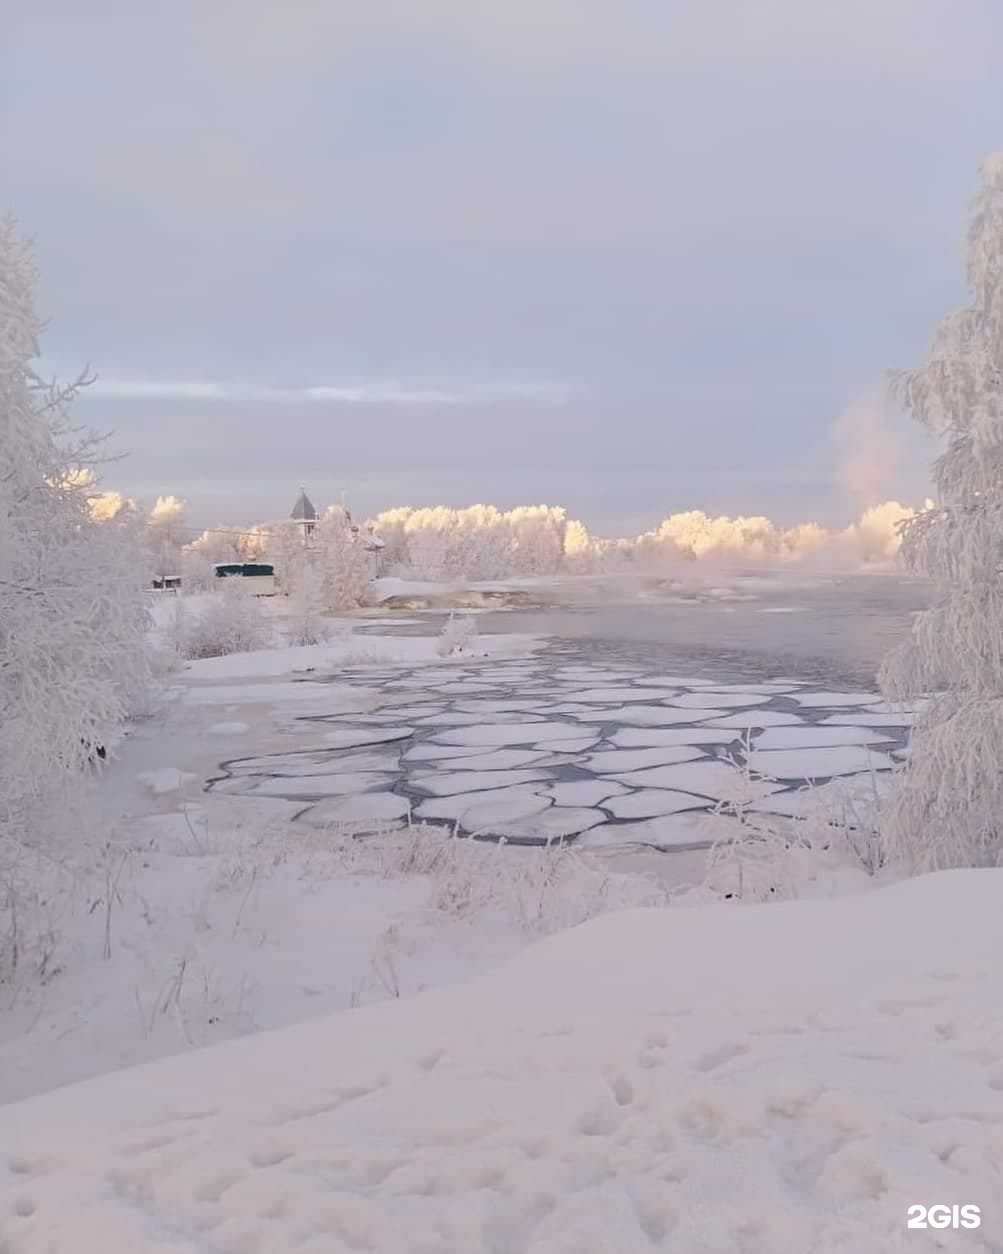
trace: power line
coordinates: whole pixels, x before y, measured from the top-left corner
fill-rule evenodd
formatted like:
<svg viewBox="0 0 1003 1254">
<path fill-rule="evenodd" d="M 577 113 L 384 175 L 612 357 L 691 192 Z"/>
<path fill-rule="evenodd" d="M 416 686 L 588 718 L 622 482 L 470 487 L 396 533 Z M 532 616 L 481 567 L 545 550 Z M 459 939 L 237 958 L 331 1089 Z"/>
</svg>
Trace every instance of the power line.
<svg viewBox="0 0 1003 1254">
<path fill-rule="evenodd" d="M 144 524 L 150 531 L 160 531 L 172 538 L 183 535 L 187 535 L 192 539 L 197 539 L 204 535 L 218 535 L 254 538 L 272 536 L 278 534 L 273 530 L 264 526 L 254 529 L 242 530 L 235 528 L 213 527 L 199 527 L 195 525 L 187 525 L 181 527 L 149 520 L 145 520 Z"/>
</svg>

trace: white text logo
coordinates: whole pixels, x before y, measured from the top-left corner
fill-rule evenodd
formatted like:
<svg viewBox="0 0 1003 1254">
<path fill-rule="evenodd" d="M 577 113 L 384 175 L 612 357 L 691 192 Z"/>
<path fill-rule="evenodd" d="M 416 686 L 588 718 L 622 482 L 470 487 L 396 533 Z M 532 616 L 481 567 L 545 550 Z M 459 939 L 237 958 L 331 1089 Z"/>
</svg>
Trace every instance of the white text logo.
<svg viewBox="0 0 1003 1254">
<path fill-rule="evenodd" d="M 980 1207 L 973 1205 L 935 1205 L 928 1207 L 917 1204 L 909 1207 L 907 1213 L 909 1217 L 907 1227 L 912 1228 L 957 1229 L 961 1228 L 974 1229 L 980 1226 Z"/>
</svg>

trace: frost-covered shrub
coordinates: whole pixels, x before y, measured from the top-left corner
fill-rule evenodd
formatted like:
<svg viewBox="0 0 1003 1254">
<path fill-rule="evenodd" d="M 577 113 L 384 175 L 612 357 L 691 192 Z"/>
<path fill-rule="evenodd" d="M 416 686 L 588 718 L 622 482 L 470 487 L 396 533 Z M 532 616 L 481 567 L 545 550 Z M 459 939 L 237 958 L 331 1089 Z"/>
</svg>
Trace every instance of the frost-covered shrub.
<svg viewBox="0 0 1003 1254">
<path fill-rule="evenodd" d="M 519 849 L 448 833 L 439 828 L 418 824 L 362 842 L 347 840 L 355 869 L 364 869 L 366 861 L 373 862 L 384 877 L 419 876 L 428 878 L 428 907 L 436 913 L 459 919 L 490 911 L 499 912 L 530 934 L 547 934 L 569 928 L 610 911 L 667 904 L 668 894 L 655 882 L 640 874 L 615 872 L 602 860 L 558 840 L 545 847 Z"/>
<path fill-rule="evenodd" d="M 190 660 L 221 656 L 264 648 L 272 642 L 272 633 L 259 601 L 238 576 L 222 580 L 222 587 L 207 598 L 205 603 L 196 610 L 187 606 L 184 598 L 179 598 L 175 628 L 177 649 L 181 656 Z"/>
<path fill-rule="evenodd" d="M 451 613 L 445 623 L 437 647 L 437 653 L 443 657 L 470 655 L 477 651 L 478 634 L 475 620 L 470 616 L 458 617 Z"/>
<path fill-rule="evenodd" d="M 747 902 L 761 902 L 836 895 L 876 881 L 886 869 L 879 838 L 880 793 L 877 774 L 832 782 L 821 788 L 807 787 L 800 791 L 789 816 L 767 813 L 772 781 L 747 767 L 749 740 L 745 744 L 744 762 L 730 759 L 736 768 L 734 786 L 703 821 L 703 828 L 714 842 L 708 854 L 705 879 L 696 894 Z"/>
</svg>

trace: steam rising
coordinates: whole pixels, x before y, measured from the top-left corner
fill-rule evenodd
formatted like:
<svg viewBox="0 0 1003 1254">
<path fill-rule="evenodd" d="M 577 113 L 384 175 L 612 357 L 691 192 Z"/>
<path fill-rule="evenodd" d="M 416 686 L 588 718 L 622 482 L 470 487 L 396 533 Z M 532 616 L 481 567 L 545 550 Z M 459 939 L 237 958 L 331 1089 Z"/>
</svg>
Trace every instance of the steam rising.
<svg viewBox="0 0 1003 1254">
<path fill-rule="evenodd" d="M 865 510 L 887 500 L 896 478 L 895 472 L 901 461 L 902 448 L 900 439 L 891 428 L 889 416 L 880 396 L 875 394 L 860 399 L 838 415 L 831 428 L 831 436 L 837 459 L 837 482 L 854 510 Z"/>
</svg>

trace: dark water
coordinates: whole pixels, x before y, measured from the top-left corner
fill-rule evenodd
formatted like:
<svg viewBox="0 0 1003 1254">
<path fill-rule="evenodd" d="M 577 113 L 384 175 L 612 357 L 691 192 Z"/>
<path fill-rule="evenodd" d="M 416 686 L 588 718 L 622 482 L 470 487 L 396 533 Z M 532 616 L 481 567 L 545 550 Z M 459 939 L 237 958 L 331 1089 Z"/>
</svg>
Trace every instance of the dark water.
<svg viewBox="0 0 1003 1254">
<path fill-rule="evenodd" d="M 926 583 L 891 574 L 780 577 L 737 573 L 693 589 L 649 582 L 587 594 L 579 603 L 558 602 L 513 610 L 482 619 L 482 629 L 545 633 L 586 647 L 590 641 L 607 659 L 677 661 L 698 669 L 711 668 L 717 678 L 727 671 L 740 678 L 782 676 L 872 689 L 879 664 L 888 650 L 908 635 L 915 612 L 929 604 L 930 590 Z"/>
</svg>

